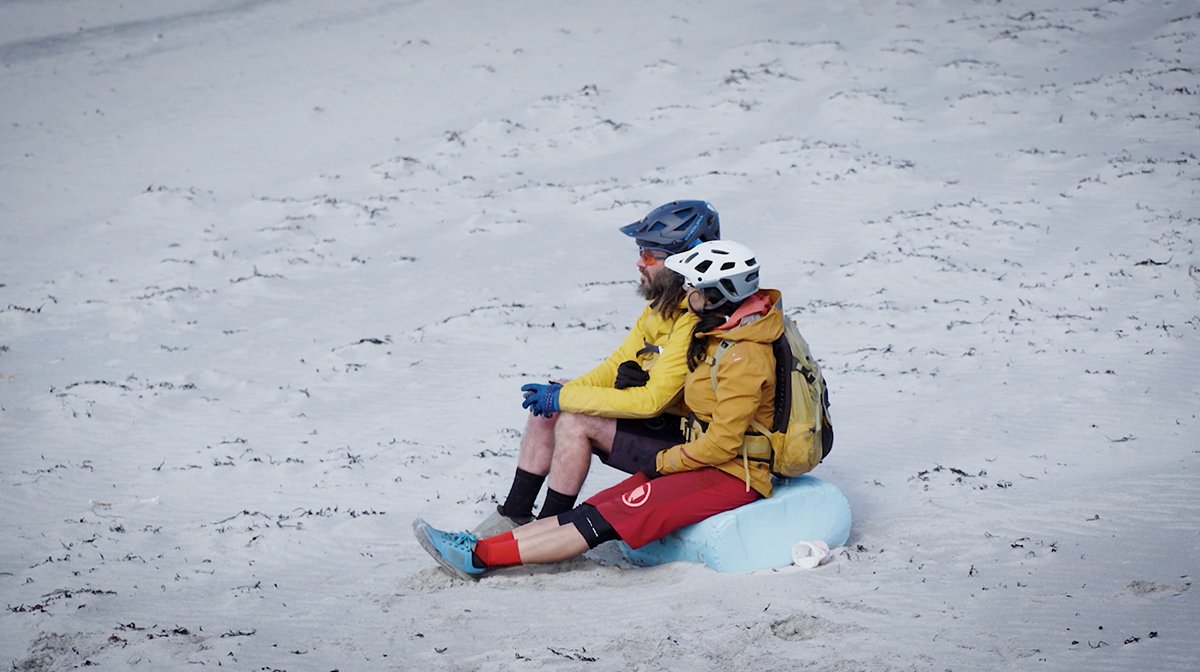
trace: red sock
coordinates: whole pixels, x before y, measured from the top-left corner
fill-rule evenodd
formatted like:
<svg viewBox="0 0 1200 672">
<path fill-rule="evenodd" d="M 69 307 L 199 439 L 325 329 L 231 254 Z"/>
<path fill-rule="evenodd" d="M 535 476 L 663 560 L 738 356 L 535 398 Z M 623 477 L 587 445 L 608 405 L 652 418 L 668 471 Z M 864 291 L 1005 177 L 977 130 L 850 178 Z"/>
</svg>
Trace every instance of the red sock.
<svg viewBox="0 0 1200 672">
<path fill-rule="evenodd" d="M 484 539 L 477 542 L 474 553 L 477 558 L 487 567 L 502 567 L 522 564 L 517 541 L 510 530 L 505 533 Z"/>
</svg>

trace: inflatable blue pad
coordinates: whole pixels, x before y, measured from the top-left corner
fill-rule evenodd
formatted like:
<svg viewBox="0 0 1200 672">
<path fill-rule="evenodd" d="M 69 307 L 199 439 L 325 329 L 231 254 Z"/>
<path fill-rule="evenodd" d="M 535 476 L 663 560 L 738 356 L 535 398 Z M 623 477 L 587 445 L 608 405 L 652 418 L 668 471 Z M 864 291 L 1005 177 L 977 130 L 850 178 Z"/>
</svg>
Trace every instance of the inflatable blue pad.
<svg viewBox="0 0 1200 672">
<path fill-rule="evenodd" d="M 677 561 L 699 562 L 721 572 L 735 572 L 782 567 L 792 564 L 791 548 L 799 541 L 823 540 L 831 549 L 846 544 L 851 526 L 851 513 L 848 501 L 837 487 L 816 477 L 805 475 L 791 479 L 775 481 L 773 496 L 711 517 L 637 549 L 619 542 L 627 558 L 636 565 L 648 566 Z"/>
</svg>

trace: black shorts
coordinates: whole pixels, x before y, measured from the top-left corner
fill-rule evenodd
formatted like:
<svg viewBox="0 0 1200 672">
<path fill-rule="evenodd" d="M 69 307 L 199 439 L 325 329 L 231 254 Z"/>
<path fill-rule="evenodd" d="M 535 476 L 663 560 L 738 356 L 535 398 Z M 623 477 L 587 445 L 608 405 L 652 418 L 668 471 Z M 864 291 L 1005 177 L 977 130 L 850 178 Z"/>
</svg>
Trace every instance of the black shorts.
<svg viewBox="0 0 1200 672">
<path fill-rule="evenodd" d="M 638 471 L 633 455 L 652 454 L 685 442 L 680 426 L 680 416 L 665 414 L 653 418 L 641 419 L 618 419 L 611 453 L 607 456 L 598 451 L 596 453 L 603 463 L 627 473 L 634 473 Z"/>
</svg>

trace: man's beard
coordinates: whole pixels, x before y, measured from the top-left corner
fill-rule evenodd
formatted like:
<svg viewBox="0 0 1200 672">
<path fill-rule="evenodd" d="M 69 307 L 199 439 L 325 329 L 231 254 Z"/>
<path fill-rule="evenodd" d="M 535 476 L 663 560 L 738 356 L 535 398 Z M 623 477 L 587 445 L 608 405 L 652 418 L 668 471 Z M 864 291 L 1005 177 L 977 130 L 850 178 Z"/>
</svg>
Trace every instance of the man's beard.
<svg viewBox="0 0 1200 672">
<path fill-rule="evenodd" d="M 678 302 L 682 297 L 682 277 L 675 273 L 664 269 L 652 276 L 642 273 L 643 281 L 639 283 L 638 292 L 643 298 L 657 306 L 662 305 L 663 298 L 673 298 L 672 304 Z"/>
</svg>

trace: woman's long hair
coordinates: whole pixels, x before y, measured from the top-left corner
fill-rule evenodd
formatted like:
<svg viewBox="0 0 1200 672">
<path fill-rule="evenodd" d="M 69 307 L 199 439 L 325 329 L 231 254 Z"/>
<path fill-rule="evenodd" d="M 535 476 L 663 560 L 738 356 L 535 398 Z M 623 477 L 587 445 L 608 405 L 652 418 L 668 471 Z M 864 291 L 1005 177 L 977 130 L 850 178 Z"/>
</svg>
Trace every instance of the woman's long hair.
<svg viewBox="0 0 1200 672">
<path fill-rule="evenodd" d="M 723 324 L 741 303 L 728 301 L 720 305 L 706 310 L 700 314 L 700 319 L 693 328 L 687 354 L 687 363 L 690 371 L 694 371 L 699 364 L 705 359 L 707 348 L 707 337 L 701 334 L 710 331 Z M 720 301 L 725 298 L 714 288 L 704 288 L 706 298 L 711 304 Z"/>
</svg>

